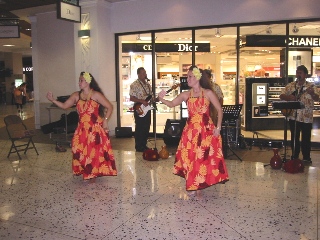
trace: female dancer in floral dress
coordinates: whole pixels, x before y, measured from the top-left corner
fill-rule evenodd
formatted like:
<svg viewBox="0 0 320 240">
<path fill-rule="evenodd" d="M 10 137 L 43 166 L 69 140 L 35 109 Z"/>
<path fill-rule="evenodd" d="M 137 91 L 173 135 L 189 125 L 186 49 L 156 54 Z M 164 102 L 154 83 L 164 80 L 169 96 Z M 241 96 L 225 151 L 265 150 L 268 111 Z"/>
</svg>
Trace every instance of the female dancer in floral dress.
<svg viewBox="0 0 320 240">
<path fill-rule="evenodd" d="M 206 188 L 217 183 L 223 183 L 228 181 L 228 174 L 222 150 L 222 142 L 220 134 L 223 113 L 222 108 L 217 97 L 211 89 L 209 81 L 206 76 L 202 76 L 201 70 L 194 66 L 189 68 L 187 79 L 188 85 L 192 90 L 183 92 L 171 101 L 163 99 L 166 93 L 165 91 L 160 92 L 158 96 L 163 103 L 169 107 L 180 105 L 184 100 L 187 104 L 188 110 L 188 119 L 182 133 L 180 142 L 177 149 L 173 173 L 186 179 L 186 190 L 193 191 Z M 218 112 L 218 117 L 217 126 L 215 126 L 210 116 L 210 102 Z"/>
<path fill-rule="evenodd" d="M 74 175 L 83 175 L 83 179 L 87 180 L 102 176 L 116 176 L 117 173 L 114 156 L 108 134 L 109 129 L 107 120 L 111 115 L 113 108 L 109 100 L 105 97 L 97 83 L 91 74 L 87 72 L 81 72 L 79 79 L 80 92 L 75 92 L 63 103 L 54 99 L 52 92 L 47 92 L 47 99 L 62 109 L 66 109 L 76 105 L 77 111 L 79 115 L 79 122 L 72 141 L 72 150 L 73 156 L 72 167 Z"/>
</svg>

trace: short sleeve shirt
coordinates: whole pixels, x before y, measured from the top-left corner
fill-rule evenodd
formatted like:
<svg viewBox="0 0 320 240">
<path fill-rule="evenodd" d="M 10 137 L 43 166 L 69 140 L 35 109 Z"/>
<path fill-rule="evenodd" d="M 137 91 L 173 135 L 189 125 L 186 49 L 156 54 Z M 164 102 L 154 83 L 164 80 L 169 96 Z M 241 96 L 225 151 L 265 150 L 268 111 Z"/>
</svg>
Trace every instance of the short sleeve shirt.
<svg viewBox="0 0 320 240">
<path fill-rule="evenodd" d="M 224 98 L 224 96 L 222 91 L 219 85 L 213 82 L 212 83 L 212 89 L 217 96 L 219 100 Z"/>
<path fill-rule="evenodd" d="M 130 90 L 129 95 L 132 96 L 133 96 L 139 99 L 145 99 L 150 95 L 152 95 L 152 90 L 150 85 L 148 82 L 144 83 L 138 79 L 137 78 L 130 86 Z"/>
<path fill-rule="evenodd" d="M 286 87 L 282 90 L 282 94 L 288 95 L 293 94 L 296 90 L 297 92 L 298 101 L 300 101 L 304 104 L 304 108 L 303 109 L 299 109 L 292 111 L 292 112 L 288 118 L 288 119 L 295 120 L 296 110 L 297 112 L 297 117 L 296 119 L 298 122 L 311 123 L 313 122 L 313 117 L 314 101 L 311 96 L 311 95 L 306 92 L 306 89 L 312 86 L 313 86 L 314 92 L 319 95 L 320 92 L 318 88 L 313 85 L 315 84 L 306 81 L 302 86 L 300 86 L 295 82 L 290 83 L 286 85 Z"/>
</svg>

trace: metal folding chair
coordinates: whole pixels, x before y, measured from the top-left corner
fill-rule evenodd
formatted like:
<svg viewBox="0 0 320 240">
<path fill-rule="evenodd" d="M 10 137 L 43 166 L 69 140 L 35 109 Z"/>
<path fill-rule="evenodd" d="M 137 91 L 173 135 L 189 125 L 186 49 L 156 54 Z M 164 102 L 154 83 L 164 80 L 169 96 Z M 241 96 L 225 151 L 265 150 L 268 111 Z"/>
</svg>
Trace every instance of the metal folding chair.
<svg viewBox="0 0 320 240">
<path fill-rule="evenodd" d="M 18 156 L 21 161 L 21 157 L 19 153 L 19 152 L 24 151 L 24 154 L 26 154 L 27 150 L 31 149 L 35 149 L 35 150 L 38 156 L 39 154 L 32 139 L 35 134 L 35 130 L 28 130 L 26 126 L 20 117 L 16 115 L 9 115 L 4 118 L 4 120 L 6 127 L 7 132 L 12 144 L 7 157 L 9 158 L 10 154 L 13 153 L 17 153 Z M 27 140 L 27 143 L 25 143 L 17 145 L 15 141 L 20 141 L 23 140 Z"/>
</svg>

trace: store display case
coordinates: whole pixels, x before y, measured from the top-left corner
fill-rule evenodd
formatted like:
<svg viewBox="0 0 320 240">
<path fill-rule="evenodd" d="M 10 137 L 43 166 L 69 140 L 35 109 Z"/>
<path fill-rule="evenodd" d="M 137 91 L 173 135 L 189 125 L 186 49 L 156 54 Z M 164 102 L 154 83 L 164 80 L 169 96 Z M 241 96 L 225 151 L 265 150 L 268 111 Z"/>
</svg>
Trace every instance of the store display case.
<svg viewBox="0 0 320 240">
<path fill-rule="evenodd" d="M 244 122 L 245 124 L 241 126 L 247 131 L 272 130 L 284 130 L 284 117 L 280 110 L 273 109 L 272 104 L 273 101 L 280 101 L 279 97 L 282 91 L 286 85 L 285 78 L 246 78 L 245 83 L 245 113 Z M 314 102 L 314 115 L 313 128 L 316 129 L 320 128 L 320 106 L 319 102 Z M 257 94 L 257 86 L 263 86 L 267 86 L 265 93 L 265 97 L 266 104 L 262 103 L 262 105 L 257 104 L 259 94 Z M 287 80 L 290 82 L 294 81 L 293 80 L 292 76 Z M 315 81 L 308 77 L 307 81 Z"/>
<path fill-rule="evenodd" d="M 156 80 L 156 88 L 155 95 L 163 90 L 167 91 L 171 90 L 166 94 L 166 99 L 171 100 L 176 97 L 179 93 L 179 87 L 175 84 L 179 83 L 177 74 L 160 74 L 161 78 Z M 135 79 L 130 81 L 125 79 L 122 83 L 123 89 L 123 112 L 126 113 L 130 112 L 129 113 L 133 112 L 133 104 L 134 104 L 130 99 L 129 90 L 130 92 L 130 86 Z M 159 113 L 164 113 L 173 112 L 173 110 L 169 108 L 165 105 L 160 102 L 161 103 L 157 103 L 158 114 Z"/>
<path fill-rule="evenodd" d="M 245 119 L 244 130 L 248 131 L 269 130 L 284 130 L 284 117 L 281 112 L 277 111 L 272 108 L 272 101 L 280 101 L 279 97 L 281 93 L 282 89 L 286 84 L 284 78 L 245 78 Z M 288 80 L 292 82 L 292 79 Z"/>
<path fill-rule="evenodd" d="M 268 114 L 271 115 L 277 114 L 281 114 L 281 111 L 273 109 L 272 104 L 273 101 L 279 101 L 279 96 L 280 96 L 282 91 L 284 88 L 284 84 L 270 84 L 268 98 Z"/>
</svg>

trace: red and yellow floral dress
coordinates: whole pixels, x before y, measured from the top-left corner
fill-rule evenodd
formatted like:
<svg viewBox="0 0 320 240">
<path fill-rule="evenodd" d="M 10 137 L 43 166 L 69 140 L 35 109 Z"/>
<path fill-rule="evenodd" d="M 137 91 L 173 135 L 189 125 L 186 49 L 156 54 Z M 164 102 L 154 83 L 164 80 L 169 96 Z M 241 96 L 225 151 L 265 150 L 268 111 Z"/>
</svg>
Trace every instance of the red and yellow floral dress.
<svg viewBox="0 0 320 240">
<path fill-rule="evenodd" d="M 221 136 L 215 137 L 213 135 L 213 130 L 215 127 L 211 118 L 210 117 L 209 109 L 210 101 L 204 96 L 204 89 L 201 89 L 201 93 L 199 97 L 193 97 L 193 90 L 190 91 L 190 95 L 187 102 L 188 112 L 188 119 L 182 133 L 179 145 L 177 149 L 173 173 L 186 179 L 186 190 L 197 190 L 206 188 L 217 183 L 228 181 L 228 174 L 222 150 L 222 141 Z"/>
<path fill-rule="evenodd" d="M 79 122 L 72 141 L 72 150 L 73 156 L 72 167 L 74 175 L 83 175 L 83 179 L 90 179 L 102 176 L 116 176 L 117 173 L 114 156 L 109 137 L 104 130 L 102 125 L 104 120 L 99 115 L 99 103 L 91 99 L 85 101 L 80 98 L 76 105 L 79 116 Z"/>
</svg>

